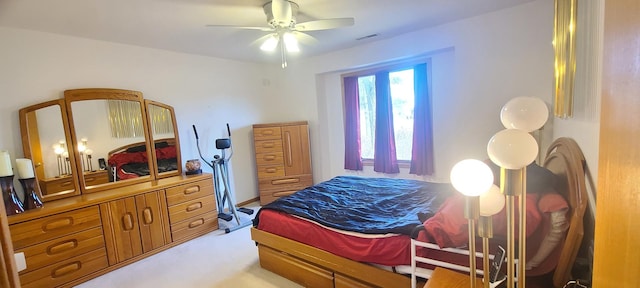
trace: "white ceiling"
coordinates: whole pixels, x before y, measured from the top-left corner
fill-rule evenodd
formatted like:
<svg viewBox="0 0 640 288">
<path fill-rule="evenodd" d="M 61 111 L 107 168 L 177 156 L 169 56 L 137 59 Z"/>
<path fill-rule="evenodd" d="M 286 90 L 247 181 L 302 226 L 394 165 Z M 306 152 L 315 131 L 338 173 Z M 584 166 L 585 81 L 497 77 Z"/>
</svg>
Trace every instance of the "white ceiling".
<svg viewBox="0 0 640 288">
<path fill-rule="evenodd" d="M 238 60 L 262 62 L 280 62 L 279 54 L 271 55 L 262 52 L 254 41 L 266 33 L 262 31 L 207 27 L 206 24 L 250 26 L 267 26 L 266 18 L 262 7 L 268 0 L 0 0 L 0 26 L 34 30 L 147 47 Z M 299 6 L 298 23 L 307 21 L 330 18 L 355 17 L 355 26 L 331 30 L 307 32 L 319 40 L 314 45 L 302 43 L 299 57 L 308 57 L 391 37 L 396 35 L 522 4 L 532 0 L 294 0 Z M 373 34 L 378 36 L 362 40 L 355 39 Z"/>
</svg>

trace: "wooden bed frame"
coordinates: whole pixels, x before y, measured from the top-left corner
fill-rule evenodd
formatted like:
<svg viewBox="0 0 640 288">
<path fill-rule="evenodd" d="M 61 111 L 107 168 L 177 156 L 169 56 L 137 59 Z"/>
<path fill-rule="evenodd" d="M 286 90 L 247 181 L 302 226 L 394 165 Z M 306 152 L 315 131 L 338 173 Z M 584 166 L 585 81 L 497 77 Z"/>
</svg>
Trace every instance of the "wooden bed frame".
<svg viewBox="0 0 640 288">
<path fill-rule="evenodd" d="M 314 247 L 270 233 L 259 230 L 254 227 L 251 231 L 252 238 L 257 244 L 261 267 L 307 287 L 411 287 L 411 279 L 409 275 L 397 274 L 378 267 L 344 258 Z M 570 207 L 568 214 L 569 226 L 559 261 L 553 275 L 553 281 L 554 287 L 561 287 L 570 279 L 572 267 L 581 244 L 584 232 L 583 217 L 587 204 L 587 195 L 584 170 L 585 160 L 580 148 L 574 140 L 569 138 L 559 138 L 553 142 L 547 151 L 544 166 L 559 177 L 556 189 L 564 195 Z"/>
</svg>

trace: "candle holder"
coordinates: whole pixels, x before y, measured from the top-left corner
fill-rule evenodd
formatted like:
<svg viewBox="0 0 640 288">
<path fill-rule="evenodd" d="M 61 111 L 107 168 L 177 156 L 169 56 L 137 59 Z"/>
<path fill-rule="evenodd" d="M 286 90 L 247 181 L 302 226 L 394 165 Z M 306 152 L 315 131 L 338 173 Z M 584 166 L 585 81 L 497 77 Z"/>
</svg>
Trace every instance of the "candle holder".
<svg viewBox="0 0 640 288">
<path fill-rule="evenodd" d="M 0 177 L 0 187 L 2 191 L 4 203 L 6 210 L 7 215 L 13 215 L 18 214 L 24 212 L 24 208 L 22 203 L 18 197 L 16 193 L 13 185 L 13 181 L 14 175 L 10 175 L 8 176 L 4 176 Z"/>
<path fill-rule="evenodd" d="M 42 207 L 43 205 L 42 201 L 39 198 L 35 190 L 35 182 L 36 184 L 35 178 L 26 178 L 24 179 L 19 179 L 20 183 L 21 183 L 24 190 L 25 199 L 23 205 L 25 210 L 28 210 Z"/>
</svg>

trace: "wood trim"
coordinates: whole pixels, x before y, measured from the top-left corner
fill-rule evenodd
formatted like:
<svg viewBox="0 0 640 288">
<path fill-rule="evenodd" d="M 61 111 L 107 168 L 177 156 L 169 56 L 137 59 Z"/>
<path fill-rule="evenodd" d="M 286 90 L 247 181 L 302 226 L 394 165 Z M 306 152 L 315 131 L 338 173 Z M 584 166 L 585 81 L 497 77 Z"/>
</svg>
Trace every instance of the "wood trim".
<svg viewBox="0 0 640 288">
<path fill-rule="evenodd" d="M 17 288 L 21 287 L 14 257 L 14 252 L 6 212 L 5 207 L 2 203 L 0 206 L 0 279 L 0 287 Z"/>
<path fill-rule="evenodd" d="M 621 0 L 619 1 L 604 1 L 604 24 L 601 116 L 600 121 L 597 207 L 595 237 L 593 287 L 638 287 L 638 271 L 640 271 L 640 259 L 638 219 L 640 218 L 640 148 L 640 129 L 638 125 L 640 120 L 640 64 L 638 52 L 640 48 L 640 2 L 636 0 Z"/>
<path fill-rule="evenodd" d="M 259 202 L 260 197 L 254 197 L 256 198 L 252 198 L 248 200 L 241 202 L 238 203 L 237 206 L 242 207 L 255 202 Z"/>
</svg>

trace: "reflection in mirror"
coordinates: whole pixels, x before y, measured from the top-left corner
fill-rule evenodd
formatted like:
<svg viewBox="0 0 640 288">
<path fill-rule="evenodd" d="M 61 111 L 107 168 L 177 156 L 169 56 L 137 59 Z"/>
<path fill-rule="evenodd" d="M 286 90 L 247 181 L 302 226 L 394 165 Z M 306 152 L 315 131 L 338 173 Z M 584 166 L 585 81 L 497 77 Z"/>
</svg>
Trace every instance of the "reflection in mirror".
<svg viewBox="0 0 640 288">
<path fill-rule="evenodd" d="M 65 104 L 63 100 L 54 100 L 21 109 L 19 113 L 23 144 L 24 155 L 32 160 L 34 166 L 35 174 L 38 181 L 43 202 L 80 194 L 77 188 L 77 181 L 73 175 L 74 156 L 69 154 L 68 145 L 69 138 L 68 128 L 65 124 L 66 114 Z"/>
<path fill-rule="evenodd" d="M 113 99 L 71 101 L 71 107 L 76 144 L 77 151 L 80 159 L 78 166 L 83 171 L 85 187 L 90 188 L 112 182 L 128 181 L 132 179 L 148 179 L 150 174 L 145 134 L 144 120 L 140 101 Z"/>
<path fill-rule="evenodd" d="M 149 122 L 149 128 L 154 146 L 152 149 L 154 151 L 153 156 L 156 166 L 157 177 L 165 177 L 182 174 L 178 136 L 176 132 L 177 129 L 173 107 L 157 102 L 146 100 L 147 114 Z"/>
</svg>

